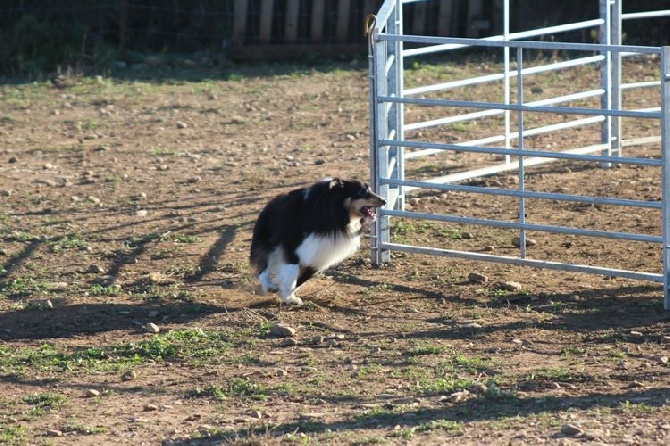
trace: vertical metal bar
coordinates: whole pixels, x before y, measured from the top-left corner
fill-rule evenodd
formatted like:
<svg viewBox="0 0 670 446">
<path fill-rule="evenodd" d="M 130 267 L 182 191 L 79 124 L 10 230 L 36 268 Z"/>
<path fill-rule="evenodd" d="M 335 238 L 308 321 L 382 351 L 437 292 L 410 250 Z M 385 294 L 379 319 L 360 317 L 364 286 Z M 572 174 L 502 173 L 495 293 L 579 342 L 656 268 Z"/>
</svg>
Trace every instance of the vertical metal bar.
<svg viewBox="0 0 670 446">
<path fill-rule="evenodd" d="M 403 41 L 399 40 L 395 42 L 395 57 L 396 97 L 402 97 L 404 86 L 404 69 L 403 50 L 404 46 Z M 400 140 L 404 140 L 404 104 L 396 103 L 396 139 Z M 396 148 L 395 156 L 397 161 L 396 165 L 397 179 L 401 180 L 405 180 L 404 169 L 404 147 L 400 146 Z M 404 35 L 403 20 L 403 9 L 400 1 L 395 12 L 395 29 L 397 34 Z M 401 184 L 398 188 L 398 199 L 392 208 L 396 209 L 405 210 L 405 195 L 404 188 Z"/>
<path fill-rule="evenodd" d="M 504 105 L 510 105 L 510 89 L 510 48 L 506 45 L 503 50 L 504 62 Z M 509 12 L 509 0 L 504 0 L 503 9 L 503 40 L 508 43 L 510 31 L 509 26 L 510 21 Z M 505 148 L 511 148 L 511 110 L 505 110 L 504 116 Z M 507 154 L 505 157 L 505 164 L 511 164 L 511 157 Z"/>
<path fill-rule="evenodd" d="M 369 92 L 368 96 L 369 104 L 369 151 L 370 183 L 375 191 L 379 191 L 379 179 L 378 174 L 380 170 L 378 164 L 379 156 L 379 152 L 377 132 L 377 94 L 376 89 L 378 80 L 376 70 L 377 66 L 376 59 L 376 50 L 375 35 L 379 29 L 375 19 L 373 22 L 368 24 L 367 34 L 368 40 L 368 70 Z M 381 260 L 379 246 L 379 228 L 376 223 L 371 226 L 370 246 L 371 252 L 371 262 L 376 265 L 380 264 Z"/>
<path fill-rule="evenodd" d="M 605 144 L 606 148 L 602 152 L 603 155 L 611 155 L 612 151 L 612 118 L 608 111 L 611 110 L 612 83 L 611 74 L 611 52 L 607 50 L 602 51 L 604 59 L 601 63 L 601 87 L 604 91 L 601 101 L 601 108 L 604 113 L 604 119 L 601 125 L 601 143 Z M 611 15 L 610 0 L 600 0 L 600 15 L 604 22 L 600 28 L 600 45 L 611 45 Z M 605 168 L 610 167 L 610 163 L 601 163 L 601 167 Z"/>
<path fill-rule="evenodd" d="M 662 231 L 663 247 L 662 245 L 663 271 L 664 308 L 666 311 L 670 310 L 670 201 L 670 90 L 670 47 L 664 45 L 661 49 L 661 143 L 663 164 L 662 171 Z"/>
<path fill-rule="evenodd" d="M 611 108 L 619 111 L 622 107 L 622 94 L 621 90 L 622 76 L 622 58 L 620 52 L 615 52 L 611 54 L 611 85 L 612 89 L 611 102 Z M 611 7 L 611 40 L 613 45 L 622 45 L 622 0 L 612 0 Z M 622 156 L 621 116 L 611 116 L 611 123 L 612 153 L 616 156 Z"/>
<path fill-rule="evenodd" d="M 518 218 L 520 223 L 525 223 L 526 214 L 525 205 L 525 198 L 523 194 L 525 188 L 524 175 L 525 177 L 524 156 L 519 156 L 518 163 L 518 186 L 521 193 L 519 200 Z M 517 73 L 517 105 L 523 106 L 523 79 L 522 75 L 523 61 L 523 49 L 519 46 L 516 51 Z M 524 113 L 522 109 L 518 109 L 518 150 L 524 150 Z M 526 229 L 520 229 L 520 258 L 526 258 Z"/>
</svg>

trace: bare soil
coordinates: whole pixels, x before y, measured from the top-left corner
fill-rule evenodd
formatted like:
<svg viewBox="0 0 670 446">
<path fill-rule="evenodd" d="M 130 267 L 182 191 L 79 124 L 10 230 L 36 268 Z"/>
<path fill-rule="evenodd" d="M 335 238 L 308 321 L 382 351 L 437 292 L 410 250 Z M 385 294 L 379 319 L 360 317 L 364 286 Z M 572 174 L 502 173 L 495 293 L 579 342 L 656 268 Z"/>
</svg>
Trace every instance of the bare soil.
<svg viewBox="0 0 670 446">
<path fill-rule="evenodd" d="M 0 85 L 0 443 L 15 444 L 369 444 L 664 444 L 670 442 L 670 330 L 659 283 L 397 253 L 388 265 L 371 266 L 367 246 L 352 258 L 301 287 L 304 307 L 280 309 L 276 297 L 256 295 L 256 281 L 247 261 L 250 235 L 257 213 L 271 196 L 326 176 L 368 178 L 368 86 L 365 66 L 307 68 L 274 66 L 224 72 L 168 71 L 154 79 L 64 77 L 54 82 Z M 661 190 L 659 169 L 621 165 L 605 170 L 596 165 L 556 163 L 528 171 L 527 185 L 536 190 L 658 200 Z M 660 272 L 660 246 L 562 235 L 529 234 L 538 244 L 528 249 L 531 257 Z M 528 202 L 529 221 L 660 234 L 659 212 L 548 202 Z M 513 231 L 399 220 L 392 222 L 396 241 L 514 255 Z M 413 197 L 411 210 L 510 220 L 517 218 L 516 201 L 464 193 L 424 192 Z M 416 179 L 445 174 L 490 160 L 448 154 L 408 165 L 408 174 Z M 412 136 L 445 141 L 466 140 L 484 129 L 472 126 Z M 594 138 L 575 132 L 555 141 L 537 137 L 538 146 L 576 145 Z M 470 183 L 495 187 L 517 187 L 514 172 Z M 643 157 L 659 157 L 658 146 L 646 145 L 628 153 Z M 634 66 L 641 78 L 657 75 L 653 61 Z M 276 322 L 296 329 L 292 338 L 273 335 Z M 634 122 L 626 129 L 639 136 L 658 131 Z M 537 95 L 555 93 L 553 85 L 529 85 Z M 416 70 L 424 79 L 449 75 Z M 473 272 L 486 276 L 482 283 L 468 279 Z M 479 64 L 450 69 L 480 70 Z M 576 79 L 598 79 L 582 72 Z"/>
</svg>

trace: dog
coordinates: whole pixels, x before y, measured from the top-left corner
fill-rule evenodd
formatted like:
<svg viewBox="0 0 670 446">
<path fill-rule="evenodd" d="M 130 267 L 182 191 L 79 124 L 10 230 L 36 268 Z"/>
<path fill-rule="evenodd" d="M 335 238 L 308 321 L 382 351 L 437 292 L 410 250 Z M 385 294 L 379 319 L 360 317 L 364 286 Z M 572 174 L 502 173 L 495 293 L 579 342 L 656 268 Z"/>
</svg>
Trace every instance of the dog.
<svg viewBox="0 0 670 446">
<path fill-rule="evenodd" d="M 302 305 L 302 300 L 294 294 L 295 290 L 315 274 L 343 261 L 359 249 L 361 232 L 364 226 L 376 220 L 376 209 L 386 204 L 384 199 L 372 191 L 368 185 L 360 181 L 335 178 L 317 182 L 309 187 L 296 189 L 273 198 L 261 211 L 254 226 L 250 252 L 250 262 L 257 270 L 262 292 L 277 291 L 282 304 Z"/>
</svg>

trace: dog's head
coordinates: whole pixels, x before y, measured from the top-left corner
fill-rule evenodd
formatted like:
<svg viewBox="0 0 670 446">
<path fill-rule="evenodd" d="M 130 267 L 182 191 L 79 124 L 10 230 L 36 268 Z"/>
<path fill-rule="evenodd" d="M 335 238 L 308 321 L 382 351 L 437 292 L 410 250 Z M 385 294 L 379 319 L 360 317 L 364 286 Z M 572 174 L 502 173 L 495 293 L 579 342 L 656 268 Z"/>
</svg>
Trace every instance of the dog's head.
<svg viewBox="0 0 670 446">
<path fill-rule="evenodd" d="M 357 218 L 361 219 L 361 223 L 372 223 L 376 218 L 376 208 L 384 206 L 386 203 L 384 199 L 372 191 L 370 187 L 365 183 L 357 180 L 348 180 L 332 179 L 329 183 L 330 190 L 335 189 L 341 192 L 344 199 L 344 206 L 348 211 L 351 219 L 353 220 Z"/>
</svg>

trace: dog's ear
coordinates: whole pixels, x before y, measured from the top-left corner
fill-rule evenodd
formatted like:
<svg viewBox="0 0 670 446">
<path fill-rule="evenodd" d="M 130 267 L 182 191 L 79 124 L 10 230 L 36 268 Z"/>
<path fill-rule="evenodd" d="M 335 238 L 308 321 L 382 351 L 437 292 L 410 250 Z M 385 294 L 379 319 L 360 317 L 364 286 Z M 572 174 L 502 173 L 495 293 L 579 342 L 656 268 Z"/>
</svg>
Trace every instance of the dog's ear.
<svg viewBox="0 0 670 446">
<path fill-rule="evenodd" d="M 336 187 L 342 187 L 343 185 L 342 180 L 338 178 L 333 178 L 329 183 L 329 189 L 332 189 Z"/>
</svg>

